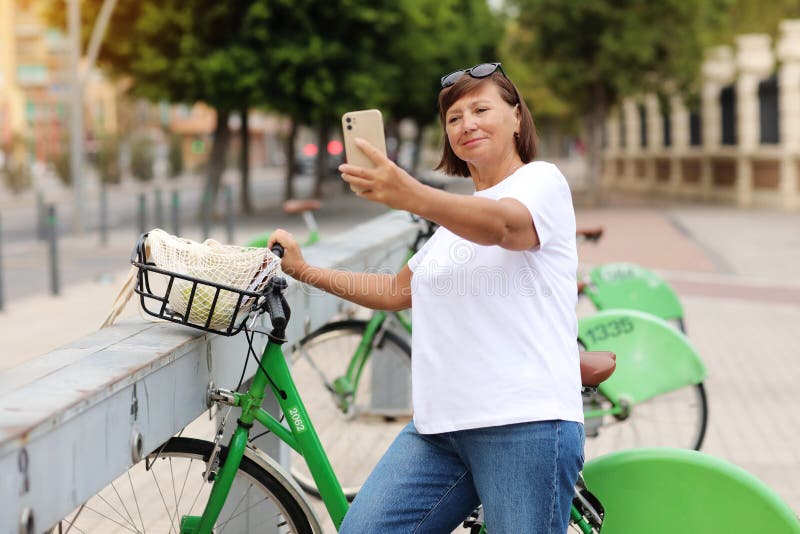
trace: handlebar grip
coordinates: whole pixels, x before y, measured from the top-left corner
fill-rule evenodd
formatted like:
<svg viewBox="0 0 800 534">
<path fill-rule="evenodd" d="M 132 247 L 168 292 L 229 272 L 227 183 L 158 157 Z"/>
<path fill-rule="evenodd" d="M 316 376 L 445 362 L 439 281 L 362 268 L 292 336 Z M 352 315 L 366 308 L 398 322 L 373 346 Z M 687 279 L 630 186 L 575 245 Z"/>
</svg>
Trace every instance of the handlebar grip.
<svg viewBox="0 0 800 534">
<path fill-rule="evenodd" d="M 281 297 L 279 294 L 273 293 L 267 294 L 267 305 L 269 309 L 270 320 L 274 329 L 281 330 L 285 329 L 288 322 L 285 312 Z"/>
<path fill-rule="evenodd" d="M 288 285 L 285 279 L 280 276 L 276 276 L 271 279 L 271 286 L 265 295 L 267 310 L 269 314 L 273 328 L 279 331 L 283 331 L 288 323 L 290 312 L 288 304 L 283 296 L 282 291 L 286 289 Z M 284 248 L 279 246 L 281 255 Z"/>
<path fill-rule="evenodd" d="M 283 246 L 277 243 L 276 243 L 272 245 L 271 251 L 280 258 L 282 258 L 284 254 L 285 250 Z"/>
</svg>

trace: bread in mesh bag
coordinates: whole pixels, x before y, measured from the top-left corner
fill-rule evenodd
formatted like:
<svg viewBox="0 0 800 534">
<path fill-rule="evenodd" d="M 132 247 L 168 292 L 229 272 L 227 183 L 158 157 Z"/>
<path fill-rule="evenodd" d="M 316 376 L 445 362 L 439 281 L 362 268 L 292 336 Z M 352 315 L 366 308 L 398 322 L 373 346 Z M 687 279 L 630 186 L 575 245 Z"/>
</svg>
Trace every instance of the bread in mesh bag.
<svg viewBox="0 0 800 534">
<path fill-rule="evenodd" d="M 224 245 L 212 239 L 200 243 L 172 235 L 159 229 L 149 232 L 146 243 L 148 251 L 147 260 L 163 270 L 243 290 L 254 292 L 262 291 L 272 276 L 280 272 L 280 259 L 267 249 Z M 221 289 L 215 304 L 216 287 L 198 283 L 189 313 L 188 322 L 205 326 L 213 303 L 213 315 L 208 326 L 218 329 L 224 329 L 231 325 L 231 320 L 240 296 L 237 292 Z M 176 278 L 167 297 L 171 311 L 185 318 L 193 284 L 189 281 Z M 247 314 L 255 303 L 255 299 L 246 296 L 242 298 L 236 322 Z"/>
</svg>

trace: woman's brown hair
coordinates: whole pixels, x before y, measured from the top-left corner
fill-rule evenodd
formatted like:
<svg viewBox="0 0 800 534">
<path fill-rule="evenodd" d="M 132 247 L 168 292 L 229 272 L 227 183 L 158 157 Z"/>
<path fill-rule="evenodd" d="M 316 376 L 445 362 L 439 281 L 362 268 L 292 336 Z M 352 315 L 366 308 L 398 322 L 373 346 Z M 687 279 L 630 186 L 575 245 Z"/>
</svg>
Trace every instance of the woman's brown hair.
<svg viewBox="0 0 800 534">
<path fill-rule="evenodd" d="M 515 136 L 516 149 L 523 163 L 527 163 L 533 160 L 536 154 L 536 131 L 532 116 L 522 97 L 513 83 L 500 72 L 496 72 L 486 78 L 475 78 L 465 74 L 452 85 L 441 90 L 438 98 L 440 120 L 444 133 L 443 153 L 440 161 L 435 169 L 440 170 L 449 175 L 466 177 L 471 176 L 466 162 L 457 157 L 450 145 L 446 130 L 446 112 L 457 100 L 486 83 L 494 83 L 497 88 L 502 99 L 512 106 L 519 104 L 521 116 L 519 136 Z"/>
</svg>

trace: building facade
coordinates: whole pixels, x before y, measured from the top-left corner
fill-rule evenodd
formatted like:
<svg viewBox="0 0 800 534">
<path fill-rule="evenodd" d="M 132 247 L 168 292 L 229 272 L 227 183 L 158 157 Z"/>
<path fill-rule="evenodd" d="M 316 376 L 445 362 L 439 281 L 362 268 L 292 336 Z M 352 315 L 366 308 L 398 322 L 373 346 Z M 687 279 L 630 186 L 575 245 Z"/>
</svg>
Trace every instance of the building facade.
<svg viewBox="0 0 800 534">
<path fill-rule="evenodd" d="M 0 0 L 0 146 L 9 147 L 15 140 L 22 140 L 28 148 L 28 155 L 32 160 L 51 161 L 66 150 L 69 88 L 69 42 L 62 31 L 47 26 L 41 15 L 41 3 L 30 0 Z M 96 71 L 88 75 L 84 88 L 84 123 L 88 132 L 98 135 L 117 132 L 116 87 Z"/>
<path fill-rule="evenodd" d="M 691 108 L 681 95 L 672 95 L 665 104 L 654 94 L 625 99 L 619 111 L 608 119 L 606 126 L 603 181 L 606 187 L 629 190 L 648 191 L 706 200 L 717 200 L 745 207 L 766 206 L 795 210 L 800 209 L 800 20 L 784 20 L 774 44 L 768 35 L 752 34 L 738 36 L 735 47 L 717 47 L 709 50 L 702 67 L 699 104 Z"/>
</svg>

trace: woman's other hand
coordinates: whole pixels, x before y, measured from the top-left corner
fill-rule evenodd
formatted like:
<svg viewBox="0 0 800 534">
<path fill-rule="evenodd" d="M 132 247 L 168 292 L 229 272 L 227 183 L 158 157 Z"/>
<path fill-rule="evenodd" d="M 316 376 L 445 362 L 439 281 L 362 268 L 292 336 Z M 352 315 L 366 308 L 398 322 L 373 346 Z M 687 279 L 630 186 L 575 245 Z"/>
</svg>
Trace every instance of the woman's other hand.
<svg viewBox="0 0 800 534">
<path fill-rule="evenodd" d="M 342 174 L 342 178 L 350 185 L 352 190 L 359 196 L 375 202 L 381 203 L 395 209 L 411 211 L 415 203 L 414 196 L 424 186 L 389 159 L 373 145 L 359 137 L 354 140 L 358 147 L 373 163 L 375 167 L 370 169 L 349 164 L 343 164 L 339 166 L 339 170 Z"/>
<path fill-rule="evenodd" d="M 276 229 L 270 236 L 268 242 L 268 248 L 271 248 L 276 243 L 280 245 L 284 248 L 284 253 L 281 264 L 281 268 L 285 274 L 297 278 L 302 271 L 307 265 L 304 259 L 299 246 L 292 234 L 285 230 L 281 229 Z"/>
</svg>

